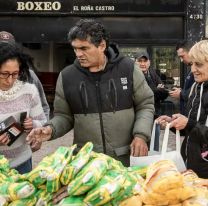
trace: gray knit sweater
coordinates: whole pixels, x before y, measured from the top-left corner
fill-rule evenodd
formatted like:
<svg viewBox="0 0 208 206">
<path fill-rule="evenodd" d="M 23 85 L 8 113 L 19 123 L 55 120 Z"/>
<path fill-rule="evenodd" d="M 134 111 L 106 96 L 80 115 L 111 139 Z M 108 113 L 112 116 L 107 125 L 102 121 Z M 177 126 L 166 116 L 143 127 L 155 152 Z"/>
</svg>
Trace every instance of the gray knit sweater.
<svg viewBox="0 0 208 206">
<path fill-rule="evenodd" d="M 11 89 L 7 91 L 0 90 L 0 122 L 10 116 L 14 116 L 17 121 L 19 121 L 20 113 L 27 111 L 27 116 L 33 118 L 33 127 L 40 127 L 46 122 L 46 118 L 42 108 L 40 98 L 37 89 L 33 84 L 26 83 L 20 82 L 22 81 L 17 80 Z M 26 144 L 25 138 L 26 134 L 22 134 L 11 146 L 4 146 L 0 145 L 0 153 L 10 160 L 10 166 L 15 167 L 23 163 L 31 158 L 32 153 L 29 145 Z"/>
</svg>

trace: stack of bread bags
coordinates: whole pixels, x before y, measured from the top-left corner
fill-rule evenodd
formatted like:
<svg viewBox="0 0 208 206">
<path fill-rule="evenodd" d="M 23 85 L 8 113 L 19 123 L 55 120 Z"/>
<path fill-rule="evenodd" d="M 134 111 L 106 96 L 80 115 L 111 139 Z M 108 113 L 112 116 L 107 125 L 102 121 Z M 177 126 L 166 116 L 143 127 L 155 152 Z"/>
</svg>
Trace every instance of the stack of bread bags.
<svg viewBox="0 0 208 206">
<path fill-rule="evenodd" d="M 178 171 L 175 165 L 172 161 L 168 160 L 162 160 L 157 162 L 150 165 L 147 170 L 146 179 L 144 183 L 143 189 L 141 193 L 141 197 L 144 204 L 149 206 L 152 205 L 152 206 L 157 205 L 173 205 L 177 206 L 182 205 L 183 202 L 188 199 L 192 197 L 196 196 L 196 189 L 190 185 L 187 185 L 184 180 L 184 176 Z"/>
</svg>

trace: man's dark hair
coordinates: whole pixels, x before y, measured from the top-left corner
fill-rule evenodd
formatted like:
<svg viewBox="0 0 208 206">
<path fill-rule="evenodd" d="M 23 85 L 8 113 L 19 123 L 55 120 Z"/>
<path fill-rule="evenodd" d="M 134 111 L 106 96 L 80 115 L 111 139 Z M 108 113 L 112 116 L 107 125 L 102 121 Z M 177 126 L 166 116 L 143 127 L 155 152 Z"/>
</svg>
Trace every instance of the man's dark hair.
<svg viewBox="0 0 208 206">
<path fill-rule="evenodd" d="M 20 74 L 19 79 L 22 81 L 28 81 L 28 80 L 30 76 L 29 71 L 29 67 L 27 63 L 27 57 L 21 51 L 19 47 L 15 44 L 10 44 L 6 42 L 0 42 L 0 69 L 3 63 L 4 64 L 7 60 L 11 60 L 15 59 L 19 62 L 20 66 Z"/>
<path fill-rule="evenodd" d="M 190 49 L 191 49 L 192 45 L 192 44 L 186 40 L 181 40 L 183 41 L 179 41 L 176 46 L 176 51 L 181 48 L 187 51 L 188 53 Z"/>
<path fill-rule="evenodd" d="M 97 47 L 98 47 L 100 43 L 104 40 L 106 41 L 106 49 L 109 45 L 109 35 L 104 26 L 104 25 L 98 22 L 93 19 L 82 19 L 78 21 L 75 26 L 71 28 L 68 34 L 68 40 L 71 42 L 76 39 L 83 40 L 88 40 Z"/>
</svg>

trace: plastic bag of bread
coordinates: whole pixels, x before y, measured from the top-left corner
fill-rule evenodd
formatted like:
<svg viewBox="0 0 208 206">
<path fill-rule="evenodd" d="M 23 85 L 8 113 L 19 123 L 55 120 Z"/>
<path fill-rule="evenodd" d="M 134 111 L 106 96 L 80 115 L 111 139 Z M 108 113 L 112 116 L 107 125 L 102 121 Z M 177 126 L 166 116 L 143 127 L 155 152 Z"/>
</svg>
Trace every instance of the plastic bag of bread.
<svg viewBox="0 0 208 206">
<path fill-rule="evenodd" d="M 74 178 L 77 174 L 88 162 L 91 156 L 91 153 L 93 148 L 93 144 L 91 142 L 87 142 L 79 151 L 73 159 L 64 169 L 61 175 L 60 180 L 63 185 L 65 185 L 69 184 L 72 179 L 74 179 Z"/>
<path fill-rule="evenodd" d="M 208 190 L 205 188 L 197 188 L 196 191 L 196 195 L 193 197 L 189 199 L 184 201 L 182 206 L 208 206 Z"/>
<path fill-rule="evenodd" d="M 7 181 L 8 178 L 6 174 L 0 173 L 0 184 L 6 181 Z"/>
<path fill-rule="evenodd" d="M 20 179 L 23 179 L 24 176 L 19 174 L 17 170 L 13 169 L 10 168 L 9 164 L 9 160 L 2 155 L 0 155 L 0 183 L 3 183 L 5 181 L 14 182 Z"/>
<path fill-rule="evenodd" d="M 126 177 L 121 172 L 114 170 L 109 170 L 98 183 L 96 186 L 96 187 L 89 191 L 83 201 L 89 205 L 97 206 L 102 205 L 103 205 L 109 202 L 116 197 L 121 189 Z"/>
<path fill-rule="evenodd" d="M 183 186 L 183 177 L 179 171 L 177 169 L 175 165 L 172 161 L 168 160 L 161 160 L 150 165 L 147 169 L 145 184 L 147 190 L 158 191 L 160 191 L 160 193 L 163 193 L 170 189 L 178 188 Z"/>
<path fill-rule="evenodd" d="M 175 165 L 172 161 L 168 160 L 161 160 L 150 165 L 147 170 L 146 178 L 143 189 L 141 193 L 141 196 L 142 200 L 145 204 L 154 205 L 171 205 L 178 204 L 185 200 L 194 196 L 195 192 L 194 188 L 184 185 L 184 181 L 183 177 L 179 171 L 177 169 Z"/>
<path fill-rule="evenodd" d="M 180 204 L 169 205 L 172 206 L 183 206 L 183 203 L 178 203 Z M 145 205 L 147 204 L 143 205 L 144 206 L 157 206 L 155 205 Z"/>
<path fill-rule="evenodd" d="M 5 155 L 0 155 L 0 172 L 4 172 L 2 171 L 7 172 L 11 169 L 10 168 L 8 159 L 3 156 Z"/>
<path fill-rule="evenodd" d="M 131 166 L 133 167 L 129 167 L 127 168 L 128 172 L 135 172 L 133 173 L 138 174 L 144 178 L 146 177 L 147 167 L 148 166 Z"/>
<path fill-rule="evenodd" d="M 38 190 L 36 194 L 34 195 L 37 197 L 37 201 L 35 206 L 47 206 L 48 204 L 52 199 L 52 194 L 47 192 L 45 191 L 47 190 Z"/>
<path fill-rule="evenodd" d="M 34 186 L 28 182 L 26 181 L 18 183 L 10 182 L 6 182 L 0 185 L 0 196 L 5 197 L 7 200 L 12 201 L 16 200 L 21 199 L 27 198 L 33 195 L 35 192 L 36 191 Z"/>
<path fill-rule="evenodd" d="M 55 205 L 58 206 L 87 206 L 87 204 L 83 202 L 83 200 L 84 198 L 80 196 L 81 197 L 67 197 L 60 201 L 59 204 Z"/>
<path fill-rule="evenodd" d="M 195 188 L 196 192 L 196 195 L 193 197 L 185 201 L 184 200 L 183 206 L 201 206 L 208 205 L 208 181 L 207 179 L 199 178 L 195 172 L 191 170 L 188 170 L 182 173 L 182 174 L 184 177 L 184 181 L 186 185 L 189 185 Z"/>
<path fill-rule="evenodd" d="M 34 186 L 38 187 L 45 183 L 46 181 L 47 175 L 53 172 L 53 169 L 49 166 L 52 164 L 53 158 L 51 155 L 43 158 L 39 164 L 38 164 L 36 168 L 35 168 L 30 172 L 26 175 L 26 177 Z"/>
<path fill-rule="evenodd" d="M 186 171 L 182 173 L 182 174 L 184 178 L 185 184 L 188 185 L 196 187 L 207 187 L 208 189 L 208 179 L 199 178 L 197 174 L 194 171 L 190 170 L 186 170 Z"/>
<path fill-rule="evenodd" d="M 9 199 L 7 197 L 3 196 L 0 195 L 0 206 L 7 206 L 8 205 Z"/>
<path fill-rule="evenodd" d="M 61 186 L 60 179 L 61 176 L 63 171 L 67 164 L 69 164 L 71 160 L 73 152 L 76 147 L 76 145 L 74 145 L 70 147 L 59 147 L 53 155 L 53 159 L 54 159 L 51 166 L 52 168 L 52 173 L 51 173 L 47 175 L 47 179 L 46 188 L 47 192 L 52 193 L 58 191 L 58 188 L 59 190 Z"/>
<path fill-rule="evenodd" d="M 104 158 L 96 158 L 94 159 L 93 159 L 78 173 L 74 180 L 71 181 L 68 186 L 68 194 L 71 196 L 83 195 L 96 185 L 106 172 L 108 168 L 108 163 L 106 159 Z"/>
<path fill-rule="evenodd" d="M 125 172 L 126 178 L 123 184 L 122 185 L 121 189 L 116 197 L 112 200 L 112 204 L 114 205 L 118 205 L 124 200 L 134 195 L 137 195 L 141 193 L 142 187 L 143 182 L 144 184 L 144 179 L 140 176 L 140 178 L 137 177 L 139 176 L 137 173 L 135 176 L 135 172 Z"/>
<path fill-rule="evenodd" d="M 10 203 L 9 206 L 34 206 L 36 204 L 37 198 L 33 196 L 34 197 L 24 199 L 16 200 Z"/>
<path fill-rule="evenodd" d="M 71 147 L 60 147 L 52 154 L 43 158 L 39 164 L 38 163 L 37 167 L 27 174 L 26 178 L 37 187 L 44 185 L 48 177 L 48 184 L 47 188 L 49 191 L 56 190 L 57 184 L 59 184 L 59 180 L 58 182 L 57 180 L 61 174 L 62 171 L 64 166 L 71 160 L 73 150 L 74 150 L 75 145 Z M 52 180 L 56 179 L 55 180 L 55 181 Z"/>
<path fill-rule="evenodd" d="M 110 170 L 112 170 L 125 171 L 126 169 L 122 163 L 122 162 L 119 161 L 105 154 L 101 153 L 99 153 L 92 151 L 91 156 L 92 159 L 100 157 L 100 158 L 104 158 L 108 161 L 109 169 Z"/>
</svg>

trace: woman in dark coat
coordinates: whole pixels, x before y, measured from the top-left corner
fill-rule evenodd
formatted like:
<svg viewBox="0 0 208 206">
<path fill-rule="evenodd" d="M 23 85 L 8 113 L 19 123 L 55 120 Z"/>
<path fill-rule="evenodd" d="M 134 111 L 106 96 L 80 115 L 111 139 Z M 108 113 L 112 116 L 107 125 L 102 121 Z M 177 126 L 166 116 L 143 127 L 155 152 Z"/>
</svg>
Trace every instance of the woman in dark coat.
<svg viewBox="0 0 208 206">
<path fill-rule="evenodd" d="M 197 173 L 200 177 L 204 178 L 208 178 L 208 117 L 207 119 L 208 113 L 208 40 L 202 40 L 194 45 L 190 50 L 189 55 L 192 61 L 191 71 L 194 76 L 195 82 L 192 87 L 189 95 L 189 99 L 186 108 L 186 112 L 185 116 L 181 114 L 175 114 L 170 117 L 166 116 L 162 116 L 157 119 L 158 123 L 163 125 L 167 122 L 171 122 L 171 127 L 180 130 L 182 135 L 184 133 L 185 137 L 181 149 L 181 153 L 183 157 L 187 167 L 187 169 L 191 169 Z"/>
</svg>

